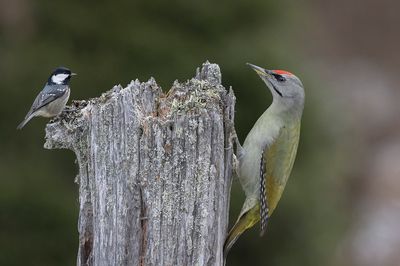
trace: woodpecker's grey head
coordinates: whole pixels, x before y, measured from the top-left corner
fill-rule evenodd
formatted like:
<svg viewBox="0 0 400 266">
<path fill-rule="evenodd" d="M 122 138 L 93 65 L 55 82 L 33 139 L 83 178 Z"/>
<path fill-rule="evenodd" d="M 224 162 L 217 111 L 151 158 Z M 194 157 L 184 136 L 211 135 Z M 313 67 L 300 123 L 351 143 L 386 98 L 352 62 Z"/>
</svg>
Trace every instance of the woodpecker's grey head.
<svg viewBox="0 0 400 266">
<path fill-rule="evenodd" d="M 53 71 L 48 80 L 48 84 L 51 85 L 57 84 L 58 85 L 67 85 L 69 82 L 71 77 L 75 75 L 76 75 L 76 73 L 72 73 L 68 68 L 62 67 L 58 67 Z"/>
<path fill-rule="evenodd" d="M 283 110 L 288 110 L 292 109 L 300 111 L 300 116 L 303 109 L 305 96 L 304 89 L 302 83 L 298 77 L 289 72 L 282 70 L 268 70 L 248 63 L 249 66 L 254 69 L 261 78 L 266 84 L 270 90 L 273 96 L 273 101 L 279 103 Z"/>
</svg>

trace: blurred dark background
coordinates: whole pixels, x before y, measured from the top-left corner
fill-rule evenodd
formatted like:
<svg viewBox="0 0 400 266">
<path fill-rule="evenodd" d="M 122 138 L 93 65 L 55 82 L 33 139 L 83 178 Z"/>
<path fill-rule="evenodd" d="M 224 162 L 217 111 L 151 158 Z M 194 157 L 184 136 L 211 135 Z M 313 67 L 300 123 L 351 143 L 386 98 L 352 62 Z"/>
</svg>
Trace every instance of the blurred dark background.
<svg viewBox="0 0 400 266">
<path fill-rule="evenodd" d="M 400 141 L 398 71 L 400 66 L 399 1 L 347 1 L 343 0 L 255 1 L 100 1 L 0 0 L 0 265 L 75 265 L 78 244 L 77 223 L 78 211 L 75 156 L 69 150 L 43 150 L 45 119 L 35 118 L 21 131 L 15 130 L 52 70 L 59 65 L 67 66 L 79 74 L 71 83 L 72 88 L 71 99 L 85 99 L 98 96 L 116 84 L 126 85 L 132 79 L 148 80 L 153 75 L 166 92 L 176 78 L 183 81 L 192 77 L 197 67 L 207 60 L 220 64 L 225 87 L 232 86 L 237 97 L 236 127 L 242 142 L 253 124 L 270 103 L 271 97 L 261 81 L 244 63 L 249 62 L 268 68 L 289 70 L 301 78 L 306 88 L 306 104 L 297 160 L 282 199 L 270 222 L 266 237 L 259 239 L 257 225 L 241 237 L 229 255 L 228 265 L 372 265 L 400 265 Z M 232 191 L 231 222 L 235 221 L 244 197 L 236 179 Z"/>
</svg>

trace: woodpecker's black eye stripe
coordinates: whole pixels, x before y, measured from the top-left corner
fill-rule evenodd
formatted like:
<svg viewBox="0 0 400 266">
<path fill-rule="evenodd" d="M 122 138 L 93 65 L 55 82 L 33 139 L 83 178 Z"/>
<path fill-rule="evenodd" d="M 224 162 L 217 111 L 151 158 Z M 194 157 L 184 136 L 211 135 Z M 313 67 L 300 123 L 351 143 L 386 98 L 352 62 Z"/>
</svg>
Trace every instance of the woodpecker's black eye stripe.
<svg viewBox="0 0 400 266">
<path fill-rule="evenodd" d="M 286 79 L 282 76 L 278 74 L 272 74 L 275 79 L 280 82 L 286 81 Z"/>
<path fill-rule="evenodd" d="M 279 94 L 279 96 L 283 97 L 282 93 L 280 92 L 274 84 L 272 84 L 273 89 Z"/>
</svg>

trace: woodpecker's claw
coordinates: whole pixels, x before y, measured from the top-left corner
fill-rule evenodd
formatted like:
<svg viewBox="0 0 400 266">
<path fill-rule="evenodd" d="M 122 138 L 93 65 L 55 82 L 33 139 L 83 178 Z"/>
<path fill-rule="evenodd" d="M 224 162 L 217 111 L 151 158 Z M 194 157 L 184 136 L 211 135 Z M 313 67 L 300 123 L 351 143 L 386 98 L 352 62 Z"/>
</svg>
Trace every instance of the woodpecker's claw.
<svg viewBox="0 0 400 266">
<path fill-rule="evenodd" d="M 235 142 L 237 149 L 238 152 L 242 152 L 243 149 L 241 145 L 240 144 L 233 122 L 234 121 L 229 120 L 225 123 L 227 124 L 227 128 L 231 129 L 230 130 L 229 134 L 230 134 L 229 138 L 229 142 L 231 143 Z M 230 145 L 228 148 L 232 148 Z"/>
<path fill-rule="evenodd" d="M 244 149 L 241 145 L 236 132 L 235 129 L 231 134 L 230 138 L 230 142 L 232 143 L 234 142 L 236 146 L 236 151 L 237 159 L 241 160 L 240 159 L 244 153 Z"/>
<path fill-rule="evenodd" d="M 241 145 L 237 136 L 236 131 L 235 132 L 235 138 L 236 150 L 236 154 L 237 154 L 239 159 L 242 158 L 242 157 L 244 153 L 245 152 L 243 147 Z"/>
<path fill-rule="evenodd" d="M 233 146 L 233 142 L 235 143 L 236 147 L 236 155 L 234 152 L 233 157 L 233 168 L 237 176 L 238 176 L 239 170 L 239 165 L 240 159 L 242 156 L 244 152 L 244 150 L 242 146 L 240 144 L 239 140 L 237 136 L 236 131 L 234 131 L 231 133 L 230 140 L 230 145 Z M 229 147 L 232 148 L 234 147 Z"/>
<path fill-rule="evenodd" d="M 238 160 L 236 155 L 234 153 L 233 156 L 233 168 L 237 176 L 238 176 L 239 168 L 239 160 Z"/>
<path fill-rule="evenodd" d="M 241 159 L 244 153 L 244 150 L 239 141 L 233 122 L 230 119 L 227 123 L 228 128 L 229 126 L 230 131 L 229 142 L 229 146 L 225 149 L 233 149 L 233 142 L 236 146 L 236 154 L 234 151 L 233 158 L 233 168 L 237 176 L 238 176 L 240 157 Z"/>
<path fill-rule="evenodd" d="M 225 127 L 227 128 L 227 134 L 229 134 L 229 137 L 228 142 L 229 146 L 225 148 L 226 150 L 233 149 L 233 145 L 232 144 L 235 137 L 234 135 L 236 135 L 233 123 L 231 120 L 228 120 L 224 123 L 226 123 Z"/>
</svg>

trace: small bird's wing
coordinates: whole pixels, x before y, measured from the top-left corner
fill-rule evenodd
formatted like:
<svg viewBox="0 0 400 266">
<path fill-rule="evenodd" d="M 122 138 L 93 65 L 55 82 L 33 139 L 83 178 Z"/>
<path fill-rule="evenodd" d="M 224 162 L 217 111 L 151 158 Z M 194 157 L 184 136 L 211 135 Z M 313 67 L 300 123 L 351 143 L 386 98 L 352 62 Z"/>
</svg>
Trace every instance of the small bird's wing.
<svg viewBox="0 0 400 266">
<path fill-rule="evenodd" d="M 67 92 L 68 88 L 68 86 L 64 85 L 46 85 L 42 91 L 38 94 L 31 107 L 29 111 L 26 115 L 23 121 L 18 125 L 17 129 L 22 129 L 30 120 L 32 118 L 35 116 L 35 112 L 37 111 L 48 104 L 61 97 Z"/>
<path fill-rule="evenodd" d="M 260 213 L 261 235 L 263 235 L 266 229 L 268 219 L 274 210 L 282 194 L 294 163 L 297 150 L 300 132 L 300 121 L 289 124 L 293 126 L 282 126 L 278 135 L 271 144 L 267 145 L 262 155 L 260 170 Z"/>
<path fill-rule="evenodd" d="M 33 113 L 43 107 L 57 99 L 63 96 L 66 92 L 68 88 L 68 86 L 64 85 L 46 85 L 44 89 L 39 93 L 32 105 L 31 109 L 28 113 L 28 115 Z"/>
</svg>

